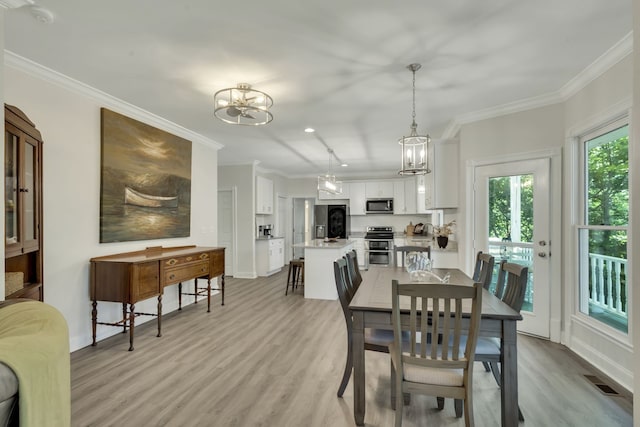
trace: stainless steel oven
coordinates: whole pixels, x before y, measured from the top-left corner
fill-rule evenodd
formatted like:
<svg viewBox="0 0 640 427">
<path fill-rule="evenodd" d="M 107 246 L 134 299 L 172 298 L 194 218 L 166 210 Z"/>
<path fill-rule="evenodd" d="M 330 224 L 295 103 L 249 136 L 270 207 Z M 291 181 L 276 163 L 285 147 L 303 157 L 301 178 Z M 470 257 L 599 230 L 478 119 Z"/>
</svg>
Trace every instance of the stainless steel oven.
<svg viewBox="0 0 640 427">
<path fill-rule="evenodd" d="M 367 268 L 371 265 L 379 265 L 388 266 L 393 264 L 393 227 L 370 227 L 367 227 L 367 229 L 364 240 L 365 250 L 365 268 Z"/>
</svg>

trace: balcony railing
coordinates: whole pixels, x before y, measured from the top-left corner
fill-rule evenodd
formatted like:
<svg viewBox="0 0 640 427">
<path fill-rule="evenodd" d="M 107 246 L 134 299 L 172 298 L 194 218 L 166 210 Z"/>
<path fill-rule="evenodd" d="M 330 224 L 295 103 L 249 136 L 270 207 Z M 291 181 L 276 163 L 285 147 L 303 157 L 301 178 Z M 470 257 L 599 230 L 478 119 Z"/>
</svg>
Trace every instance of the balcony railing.
<svg viewBox="0 0 640 427">
<path fill-rule="evenodd" d="M 598 317 L 596 312 L 603 311 L 609 315 L 619 316 L 626 321 L 627 317 L 625 281 L 627 269 L 627 263 L 626 259 L 590 253 L 589 258 L 590 279 L 589 296 L 589 305 L 596 310 L 589 310 L 590 314 Z M 493 283 L 489 290 L 494 291 L 497 278 L 497 271 L 500 260 L 505 259 L 511 262 L 520 264 L 529 267 L 529 278 L 522 311 L 532 311 L 534 290 L 533 285 L 533 245 L 529 243 L 501 242 L 489 242 L 489 253 L 496 258 Z"/>
<path fill-rule="evenodd" d="M 626 299 L 626 290 L 625 283 L 627 268 L 627 260 L 620 258 L 597 254 L 589 253 L 589 260 L 590 279 L 589 296 L 589 304 L 593 307 L 597 307 L 610 313 L 618 315 L 627 318 Z"/>
</svg>

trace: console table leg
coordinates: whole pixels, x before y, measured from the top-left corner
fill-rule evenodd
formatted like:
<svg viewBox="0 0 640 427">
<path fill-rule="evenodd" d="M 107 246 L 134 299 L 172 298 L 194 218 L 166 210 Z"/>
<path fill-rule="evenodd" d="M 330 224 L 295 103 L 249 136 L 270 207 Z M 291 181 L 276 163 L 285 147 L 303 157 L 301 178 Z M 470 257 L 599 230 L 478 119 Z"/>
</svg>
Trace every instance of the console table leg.
<svg viewBox="0 0 640 427">
<path fill-rule="evenodd" d="M 161 294 L 159 295 L 158 296 L 157 314 L 158 322 L 158 332 L 157 337 L 161 337 L 162 335 L 161 331 L 162 311 L 162 294 Z"/>
<path fill-rule="evenodd" d="M 182 296 L 182 282 L 179 282 L 178 285 L 178 298 L 179 306 L 178 310 L 181 310 Z"/>
<path fill-rule="evenodd" d="M 207 280 L 207 306 L 208 304 L 207 312 L 210 312 L 210 308 L 211 292 L 211 279 L 210 276 Z"/>
<path fill-rule="evenodd" d="M 93 299 L 92 306 L 92 336 L 93 340 L 92 342 L 92 346 L 96 346 L 96 340 L 97 320 L 97 301 Z"/>
<path fill-rule="evenodd" d="M 224 305 L 224 301 L 225 283 L 225 278 L 223 273 L 221 276 L 221 291 L 222 301 L 221 305 L 225 306 Z"/>
<path fill-rule="evenodd" d="M 135 315 L 134 311 L 135 309 L 135 305 L 130 303 L 129 308 L 129 314 L 130 340 L 130 344 L 129 351 L 133 351 L 134 349 L 133 343 L 134 339 L 134 323 Z"/>
<path fill-rule="evenodd" d="M 122 334 L 126 333 L 127 329 L 127 305 L 124 301 L 122 304 L 122 313 L 123 325 L 123 329 Z"/>
</svg>

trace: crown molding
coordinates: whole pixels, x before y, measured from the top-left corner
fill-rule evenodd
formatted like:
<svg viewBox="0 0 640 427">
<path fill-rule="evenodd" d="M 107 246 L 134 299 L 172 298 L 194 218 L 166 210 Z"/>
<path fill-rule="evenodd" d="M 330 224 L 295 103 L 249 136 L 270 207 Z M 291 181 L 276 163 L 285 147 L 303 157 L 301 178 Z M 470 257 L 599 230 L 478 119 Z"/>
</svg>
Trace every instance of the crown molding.
<svg viewBox="0 0 640 427">
<path fill-rule="evenodd" d="M 574 95 L 619 62 L 632 53 L 633 49 L 633 31 L 629 33 L 572 79 L 563 86 L 559 91 L 565 101 Z"/>
<path fill-rule="evenodd" d="M 460 125 L 493 118 L 515 113 L 558 103 L 564 101 L 559 92 L 553 92 L 547 94 L 516 101 L 509 103 L 474 112 L 461 115 L 454 120 Z M 448 127 L 456 127 L 451 125 Z"/>
<path fill-rule="evenodd" d="M 12 9 L 17 8 L 24 6 L 32 5 L 36 2 L 33 0 L 0 0 L 0 8 L 8 9 Z"/>
<path fill-rule="evenodd" d="M 632 53 L 633 47 L 633 32 L 630 32 L 577 75 L 558 90 L 554 92 L 485 109 L 457 116 L 448 124 L 443 133 L 442 138 L 455 138 L 462 125 L 474 122 L 499 117 L 505 115 L 542 107 L 566 101 L 626 57 Z"/>
<path fill-rule="evenodd" d="M 103 106 L 140 121 L 194 142 L 206 145 L 217 150 L 222 149 L 224 145 L 214 140 L 192 131 L 179 125 L 122 100 L 44 66 L 5 49 L 4 54 L 5 66 L 13 68 L 95 101 Z"/>
</svg>

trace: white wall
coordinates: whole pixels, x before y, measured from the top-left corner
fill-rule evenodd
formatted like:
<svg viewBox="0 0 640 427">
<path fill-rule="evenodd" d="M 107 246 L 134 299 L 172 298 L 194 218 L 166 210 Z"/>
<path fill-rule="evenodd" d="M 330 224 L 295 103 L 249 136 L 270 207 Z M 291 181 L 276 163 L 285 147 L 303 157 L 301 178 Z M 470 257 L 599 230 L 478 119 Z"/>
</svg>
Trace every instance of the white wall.
<svg viewBox="0 0 640 427">
<path fill-rule="evenodd" d="M 170 246 L 192 244 L 215 247 L 217 239 L 217 150 L 219 145 L 213 142 L 206 144 L 204 138 L 192 144 L 191 236 L 187 238 L 105 244 L 99 244 L 100 166 L 100 107 L 104 106 L 147 123 L 151 115 L 57 75 L 55 84 L 48 80 L 46 71 L 31 69 L 28 74 L 19 68 L 5 67 L 5 102 L 17 106 L 27 114 L 43 135 L 44 287 L 45 302 L 54 306 L 64 314 L 69 326 L 71 351 L 91 344 L 91 304 L 89 298 L 89 259 L 96 256 L 142 249 L 148 246 Z M 121 305 L 113 303 L 98 303 L 99 321 L 112 322 L 121 319 Z M 173 286 L 166 289 L 163 303 L 164 313 L 177 309 L 177 289 Z M 143 312 L 155 312 L 157 302 L 154 298 L 137 304 L 136 308 Z M 98 326 L 98 338 L 121 333 L 118 328 Z M 179 135 L 180 129 L 167 122 L 165 130 Z M 192 140 L 194 135 L 185 130 L 179 136 Z M 164 120 L 156 117 L 153 126 L 160 127 Z M 153 319 L 145 316 L 136 321 L 148 321 Z"/>
<path fill-rule="evenodd" d="M 577 250 L 574 212 L 577 207 L 577 200 L 574 196 L 577 189 L 570 179 L 572 174 L 577 174 L 576 170 L 578 142 L 577 137 L 627 112 L 631 105 L 633 60 L 630 54 L 573 96 L 564 103 L 566 136 L 565 155 L 566 184 L 565 189 L 565 211 L 564 220 L 566 245 L 563 254 L 566 267 L 564 274 L 564 343 L 575 352 L 590 362 L 624 386 L 631 390 L 633 386 L 633 351 L 631 337 L 593 321 L 586 316 L 577 313 L 578 273 L 575 267 Z"/>
</svg>

